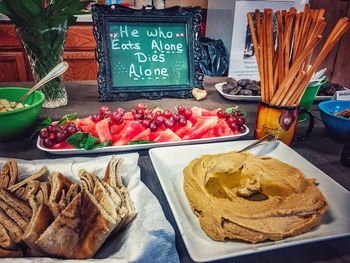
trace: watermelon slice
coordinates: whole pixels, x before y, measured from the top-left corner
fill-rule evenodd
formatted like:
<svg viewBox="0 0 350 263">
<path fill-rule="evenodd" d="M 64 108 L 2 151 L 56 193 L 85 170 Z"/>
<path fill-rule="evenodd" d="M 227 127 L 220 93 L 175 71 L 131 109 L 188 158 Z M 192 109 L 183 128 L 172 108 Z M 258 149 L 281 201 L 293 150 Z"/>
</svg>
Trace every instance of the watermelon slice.
<svg viewBox="0 0 350 263">
<path fill-rule="evenodd" d="M 51 149 L 73 149 L 74 147 L 74 146 L 69 144 L 65 141 L 62 141 L 62 142 L 54 144 Z"/>
<path fill-rule="evenodd" d="M 201 136 L 203 137 L 201 138 L 211 138 L 216 137 L 215 133 L 214 132 L 214 128 L 216 127 L 213 128 L 209 130 Z"/>
<path fill-rule="evenodd" d="M 91 117 L 87 117 L 79 120 L 78 126 L 84 131 L 82 132 L 88 132 L 92 134 L 94 136 L 98 137 L 98 134 L 96 130 L 96 123 L 93 121 L 92 121 Z"/>
<path fill-rule="evenodd" d="M 110 131 L 112 135 L 114 134 L 118 134 L 123 128 L 127 121 L 123 121 L 121 124 L 112 124 L 110 127 Z"/>
<path fill-rule="evenodd" d="M 127 144 L 130 141 L 137 135 L 146 129 L 137 121 L 130 121 L 126 123 L 121 131 L 117 134 L 112 136 L 113 138 L 113 146 L 118 146 Z"/>
<path fill-rule="evenodd" d="M 162 131 L 153 131 L 155 132 L 150 132 L 149 137 L 149 141 L 155 141 L 156 138 L 160 135 Z"/>
<path fill-rule="evenodd" d="M 214 130 L 214 133 L 215 137 L 226 136 L 233 135 L 233 133 L 231 129 L 228 125 L 226 121 L 223 119 L 219 119 L 218 123 L 216 125 L 213 130 Z"/>
<path fill-rule="evenodd" d="M 173 130 L 167 129 L 165 130 L 160 132 L 157 138 L 154 139 L 154 141 L 159 142 L 166 142 L 179 141 L 182 139 L 177 135 L 172 131 Z"/>
<path fill-rule="evenodd" d="M 177 124 L 175 125 L 174 126 L 173 130 L 181 139 L 187 132 L 188 134 L 189 128 L 190 130 L 192 126 L 193 126 L 191 122 L 189 121 L 186 122 L 188 123 L 184 126 L 181 126 Z"/>
<path fill-rule="evenodd" d="M 126 112 L 123 117 L 124 120 L 134 120 L 134 116 L 133 118 L 132 112 Z"/>
<path fill-rule="evenodd" d="M 198 118 L 196 123 L 192 126 L 192 128 L 188 130 L 186 134 L 184 135 L 182 139 L 184 140 L 199 139 L 209 130 L 213 128 L 214 128 L 218 121 L 218 117 L 207 117 L 203 118 Z"/>
<path fill-rule="evenodd" d="M 112 136 L 110 132 L 109 125 L 109 121 L 108 119 L 104 119 L 96 123 L 96 130 L 99 138 L 101 142 L 103 142 L 107 141 L 112 140 Z"/>
<path fill-rule="evenodd" d="M 151 132 L 149 128 L 146 129 L 137 135 L 133 138 L 132 137 L 131 141 L 142 140 L 151 141 L 149 140 L 150 134 Z"/>
</svg>

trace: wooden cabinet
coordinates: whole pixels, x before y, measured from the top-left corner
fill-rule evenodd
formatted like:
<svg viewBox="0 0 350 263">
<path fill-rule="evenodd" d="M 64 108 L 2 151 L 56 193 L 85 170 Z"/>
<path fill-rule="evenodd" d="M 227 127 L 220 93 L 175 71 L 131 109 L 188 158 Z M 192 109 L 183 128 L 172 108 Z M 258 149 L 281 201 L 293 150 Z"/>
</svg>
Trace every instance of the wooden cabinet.
<svg viewBox="0 0 350 263">
<path fill-rule="evenodd" d="M 23 52 L 0 52 L 0 82 L 10 82 L 27 81 L 27 75 L 24 56 Z"/>
<path fill-rule="evenodd" d="M 63 57 L 69 64 L 69 69 L 64 75 L 64 80 L 95 80 L 97 75 L 98 66 L 95 57 L 95 51 L 96 43 L 93 36 L 91 23 L 86 23 L 78 25 L 71 26 L 68 31 L 65 43 L 65 51 Z M 0 26 L 0 82 L 32 81 L 32 76 L 29 63 L 21 42 L 16 32 L 14 25 L 7 23 L 2 23 Z"/>
</svg>

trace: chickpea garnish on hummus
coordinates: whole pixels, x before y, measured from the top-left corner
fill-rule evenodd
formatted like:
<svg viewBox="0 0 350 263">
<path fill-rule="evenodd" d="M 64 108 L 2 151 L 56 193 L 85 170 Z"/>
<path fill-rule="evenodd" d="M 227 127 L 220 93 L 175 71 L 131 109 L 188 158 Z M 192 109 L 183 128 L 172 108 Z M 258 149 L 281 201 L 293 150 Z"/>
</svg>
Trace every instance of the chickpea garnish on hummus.
<svg viewBox="0 0 350 263">
<path fill-rule="evenodd" d="M 205 155 L 192 161 L 184 170 L 184 189 L 188 200 L 192 209 L 198 218 L 202 228 L 211 239 L 220 241 L 229 240 L 241 240 L 255 243 L 265 240 L 280 240 L 284 238 L 301 234 L 320 224 L 321 217 L 326 212 L 328 205 L 322 193 L 315 184 L 315 180 L 306 178 L 300 170 L 276 159 L 268 157 L 257 157 L 249 153 L 230 152 L 216 155 Z"/>
</svg>

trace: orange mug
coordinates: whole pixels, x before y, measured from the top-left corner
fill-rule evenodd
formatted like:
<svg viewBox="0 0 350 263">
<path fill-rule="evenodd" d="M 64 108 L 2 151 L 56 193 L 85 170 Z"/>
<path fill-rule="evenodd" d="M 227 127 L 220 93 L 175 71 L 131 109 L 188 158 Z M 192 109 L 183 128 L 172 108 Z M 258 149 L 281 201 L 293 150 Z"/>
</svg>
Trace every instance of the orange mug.
<svg viewBox="0 0 350 263">
<path fill-rule="evenodd" d="M 301 109 L 299 110 L 297 106 L 278 106 L 260 102 L 258 108 L 256 123 L 255 128 L 255 138 L 258 139 L 270 133 L 278 135 L 278 139 L 284 142 L 285 144 L 290 145 L 295 135 L 296 127 L 298 119 L 298 114 L 304 113 L 309 115 L 309 124 L 305 134 L 301 137 L 295 137 L 295 140 L 303 140 L 309 137 L 313 129 L 314 123 L 314 118 L 310 111 L 305 109 Z"/>
</svg>

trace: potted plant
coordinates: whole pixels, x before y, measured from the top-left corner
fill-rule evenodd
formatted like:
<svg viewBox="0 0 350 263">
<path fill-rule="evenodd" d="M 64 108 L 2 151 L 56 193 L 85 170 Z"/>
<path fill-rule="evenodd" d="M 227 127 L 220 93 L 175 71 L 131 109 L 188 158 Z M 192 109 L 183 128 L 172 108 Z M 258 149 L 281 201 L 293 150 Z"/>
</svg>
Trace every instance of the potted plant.
<svg viewBox="0 0 350 263">
<path fill-rule="evenodd" d="M 55 66 L 62 61 L 65 40 L 68 27 L 76 22 L 77 18 L 76 15 L 87 14 L 86 7 L 92 1 L 68 0 L 0 0 L 0 13 L 7 15 L 15 25 L 29 59 L 30 64 L 35 82 L 37 82 L 43 77 Z M 52 108 L 67 105 L 67 94 L 61 78 L 57 78 L 46 84 L 41 88 L 46 98 L 43 107 Z"/>
</svg>

